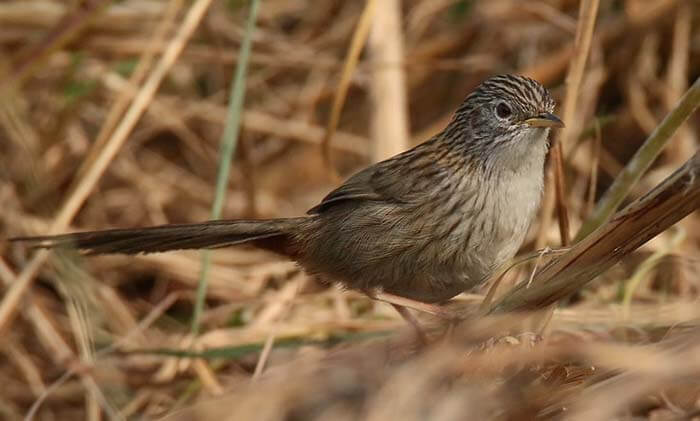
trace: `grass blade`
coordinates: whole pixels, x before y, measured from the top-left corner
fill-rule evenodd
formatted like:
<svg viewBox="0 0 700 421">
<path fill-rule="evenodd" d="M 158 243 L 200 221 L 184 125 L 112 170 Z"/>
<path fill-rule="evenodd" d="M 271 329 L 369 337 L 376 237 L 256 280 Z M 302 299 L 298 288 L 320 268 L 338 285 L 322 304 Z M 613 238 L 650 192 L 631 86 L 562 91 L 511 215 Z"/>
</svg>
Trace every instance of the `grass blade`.
<svg viewBox="0 0 700 421">
<path fill-rule="evenodd" d="M 221 142 L 220 156 L 214 200 L 211 213 L 211 219 L 219 219 L 222 211 L 230 170 L 231 162 L 236 148 L 240 127 L 245 89 L 246 75 L 252 40 L 260 0 L 251 0 L 250 9 L 245 32 L 240 52 L 240 58 L 237 64 L 231 89 L 227 119 Z M 210 266 L 210 251 L 204 249 L 202 256 L 201 274 L 199 279 L 191 328 L 192 334 L 198 334 L 200 321 L 206 295 L 208 271 Z"/>
<path fill-rule="evenodd" d="M 670 112 L 645 141 L 615 180 L 598 203 L 592 214 L 583 224 L 575 239 L 574 243 L 584 238 L 608 220 L 629 193 L 634 185 L 648 169 L 661 152 L 666 144 L 679 127 L 692 115 L 700 104 L 700 79 L 699 77 L 681 99 L 676 107 Z"/>
</svg>

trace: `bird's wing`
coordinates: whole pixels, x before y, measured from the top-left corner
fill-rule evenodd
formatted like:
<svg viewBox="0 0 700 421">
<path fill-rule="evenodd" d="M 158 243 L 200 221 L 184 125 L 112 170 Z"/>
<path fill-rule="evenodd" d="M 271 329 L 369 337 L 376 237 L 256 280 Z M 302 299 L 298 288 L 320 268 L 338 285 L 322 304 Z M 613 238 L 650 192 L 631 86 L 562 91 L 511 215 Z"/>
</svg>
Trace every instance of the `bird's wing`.
<svg viewBox="0 0 700 421">
<path fill-rule="evenodd" d="M 357 200 L 380 201 L 384 199 L 380 192 L 376 191 L 373 185 L 372 180 L 376 170 L 375 166 L 371 166 L 355 174 L 339 187 L 332 191 L 317 205 L 309 210 L 307 214 L 318 214 L 339 203 L 351 200 Z"/>
<path fill-rule="evenodd" d="M 331 192 L 316 206 L 310 209 L 307 213 L 316 214 L 323 212 L 340 203 L 344 203 L 351 200 L 372 201 L 378 201 L 396 204 L 414 203 L 429 194 L 428 189 L 429 185 L 423 180 L 412 183 L 408 180 L 416 180 L 418 174 L 430 176 L 430 171 L 426 171 L 426 166 L 434 165 L 430 158 L 430 149 L 423 144 L 396 156 L 368 167 L 352 176 L 343 184 Z"/>
</svg>

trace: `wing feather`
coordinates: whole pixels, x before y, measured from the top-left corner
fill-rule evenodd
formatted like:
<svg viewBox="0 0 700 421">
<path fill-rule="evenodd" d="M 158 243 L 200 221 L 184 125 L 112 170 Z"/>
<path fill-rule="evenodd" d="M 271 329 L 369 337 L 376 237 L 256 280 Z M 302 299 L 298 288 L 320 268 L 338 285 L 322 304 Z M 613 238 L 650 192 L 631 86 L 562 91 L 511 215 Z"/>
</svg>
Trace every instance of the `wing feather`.
<svg viewBox="0 0 700 421">
<path fill-rule="evenodd" d="M 394 204 L 403 204 L 426 200 L 426 195 L 429 195 L 430 181 L 430 175 L 436 175 L 435 170 L 440 171 L 440 167 L 435 165 L 434 149 L 430 146 L 432 142 L 426 142 L 412 149 L 368 167 L 352 176 L 343 184 L 331 192 L 316 206 L 309 210 L 307 214 L 319 214 L 338 204 L 350 201 L 379 201 Z M 416 172 L 429 176 L 416 180 Z M 412 183 L 406 181 L 412 179 L 417 181 Z"/>
</svg>

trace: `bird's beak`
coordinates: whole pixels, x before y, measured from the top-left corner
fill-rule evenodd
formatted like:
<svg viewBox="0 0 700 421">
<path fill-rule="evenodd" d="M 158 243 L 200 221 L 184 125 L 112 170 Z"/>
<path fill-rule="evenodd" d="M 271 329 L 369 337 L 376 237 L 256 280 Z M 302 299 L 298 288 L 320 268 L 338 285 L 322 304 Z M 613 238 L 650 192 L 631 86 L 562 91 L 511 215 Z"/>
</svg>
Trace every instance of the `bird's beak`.
<svg viewBox="0 0 700 421">
<path fill-rule="evenodd" d="M 533 117 L 524 120 L 524 124 L 525 123 L 532 127 L 545 127 L 561 128 L 565 126 L 561 119 L 557 116 L 551 113 L 545 112 Z"/>
</svg>

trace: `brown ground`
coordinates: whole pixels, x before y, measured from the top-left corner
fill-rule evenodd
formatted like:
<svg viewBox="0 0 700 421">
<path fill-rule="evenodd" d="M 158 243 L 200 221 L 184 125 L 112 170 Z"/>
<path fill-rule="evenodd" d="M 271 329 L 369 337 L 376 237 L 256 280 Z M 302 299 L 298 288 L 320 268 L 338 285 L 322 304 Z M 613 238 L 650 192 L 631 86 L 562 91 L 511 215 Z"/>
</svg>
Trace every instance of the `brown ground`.
<svg viewBox="0 0 700 421">
<path fill-rule="evenodd" d="M 392 308 L 355 293 L 322 286 L 279 257 L 242 247 L 213 252 L 200 335 L 189 334 L 200 271 L 200 252 L 183 252 L 135 257 L 52 255 L 41 265 L 31 251 L 3 240 L 7 237 L 65 231 L 208 220 L 215 192 L 220 139 L 226 119 L 230 85 L 245 31 L 248 1 L 214 1 L 151 98 L 143 84 L 158 69 L 160 56 L 187 30 L 186 14 L 207 1 L 157 0 L 104 1 L 7 0 L 0 3 L 0 379 L 0 419 L 17 420 L 31 414 L 41 420 L 88 419 L 316 420 L 609 419 L 700 419 L 700 311 L 697 304 L 700 282 L 700 218 L 697 212 L 655 238 L 558 307 L 550 318 L 546 309 L 529 315 L 474 316 L 486 290 L 458 297 L 449 307 L 473 315 L 443 338 L 444 323 L 423 316 L 435 343 L 421 349 Z M 561 135 L 567 176 L 566 205 L 573 235 L 633 154 L 700 74 L 700 4 L 693 0 L 601 0 L 588 58 L 579 83 L 571 69 L 586 52 L 573 43 L 584 23 L 575 0 L 403 0 L 400 31 L 404 45 L 404 67 L 383 58 L 381 46 L 393 47 L 385 4 L 376 5 L 375 16 L 386 33 L 369 41 L 352 72 L 337 128 L 330 142 L 332 167 L 326 165 L 320 146 L 330 119 L 365 1 L 262 0 L 251 54 L 241 131 L 223 210 L 225 218 L 301 215 L 342 178 L 366 163 L 403 148 L 400 97 L 387 94 L 371 99 L 383 65 L 390 79 L 404 75 L 410 145 L 438 131 L 465 95 L 488 74 L 518 72 L 538 79 L 553 91 L 568 128 Z M 691 157 L 697 148 L 698 113 L 679 130 L 625 202 L 638 198 Z M 550 180 L 543 213 L 529 235 L 523 252 L 562 244 Z M 499 296 L 532 273 L 532 263 L 509 272 L 497 291 Z M 127 124 L 134 93 L 146 108 L 132 129 Z M 567 106 L 566 77 L 581 94 Z M 585 0 L 584 13 L 596 2 Z"/>
</svg>

